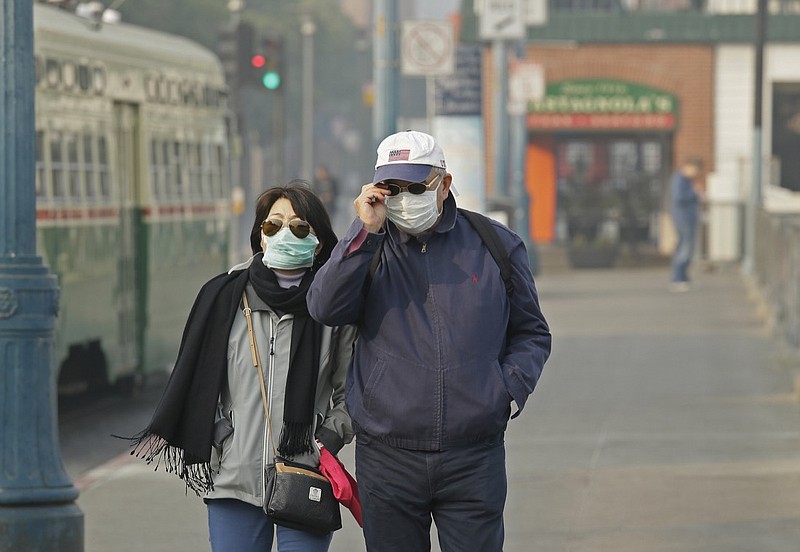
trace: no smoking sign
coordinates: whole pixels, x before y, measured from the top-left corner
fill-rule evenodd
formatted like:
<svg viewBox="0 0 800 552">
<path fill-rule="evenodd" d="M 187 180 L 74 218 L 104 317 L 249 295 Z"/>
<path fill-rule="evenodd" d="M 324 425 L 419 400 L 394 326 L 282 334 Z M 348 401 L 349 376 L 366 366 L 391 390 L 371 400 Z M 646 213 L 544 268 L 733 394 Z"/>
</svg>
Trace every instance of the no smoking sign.
<svg viewBox="0 0 800 552">
<path fill-rule="evenodd" d="M 404 75 L 433 76 L 453 74 L 455 67 L 455 38 L 452 24 L 444 21 L 404 21 L 402 28 L 401 53 L 401 70 Z"/>
</svg>

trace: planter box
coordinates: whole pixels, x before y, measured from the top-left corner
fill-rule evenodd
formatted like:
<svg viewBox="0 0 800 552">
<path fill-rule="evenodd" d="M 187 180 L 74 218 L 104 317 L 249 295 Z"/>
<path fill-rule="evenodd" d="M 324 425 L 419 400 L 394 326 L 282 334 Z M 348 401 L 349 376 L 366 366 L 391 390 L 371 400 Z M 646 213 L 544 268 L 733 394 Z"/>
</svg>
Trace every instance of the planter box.
<svg viewBox="0 0 800 552">
<path fill-rule="evenodd" d="M 615 264 L 619 250 L 618 245 L 614 244 L 603 245 L 591 244 L 585 245 L 569 245 L 567 252 L 570 265 L 574 268 L 606 268 L 611 267 Z"/>
</svg>

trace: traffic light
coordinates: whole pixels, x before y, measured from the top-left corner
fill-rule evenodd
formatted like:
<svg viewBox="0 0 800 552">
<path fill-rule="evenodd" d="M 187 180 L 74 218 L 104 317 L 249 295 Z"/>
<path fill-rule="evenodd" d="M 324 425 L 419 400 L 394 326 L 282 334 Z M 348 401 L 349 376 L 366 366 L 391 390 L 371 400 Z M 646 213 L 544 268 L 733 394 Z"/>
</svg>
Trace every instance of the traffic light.
<svg viewBox="0 0 800 552">
<path fill-rule="evenodd" d="M 240 22 L 237 28 L 237 73 L 239 86 L 258 85 L 257 74 L 252 65 L 252 59 L 256 53 L 255 51 L 256 43 L 255 39 L 256 35 L 254 27 L 250 23 Z"/>
<path fill-rule="evenodd" d="M 261 40 L 259 44 L 260 48 L 251 55 L 250 64 L 252 69 L 255 73 L 257 83 L 268 90 L 274 91 L 279 89 L 282 83 L 282 69 L 283 65 L 282 60 L 283 40 L 279 37 L 266 37 Z"/>
</svg>

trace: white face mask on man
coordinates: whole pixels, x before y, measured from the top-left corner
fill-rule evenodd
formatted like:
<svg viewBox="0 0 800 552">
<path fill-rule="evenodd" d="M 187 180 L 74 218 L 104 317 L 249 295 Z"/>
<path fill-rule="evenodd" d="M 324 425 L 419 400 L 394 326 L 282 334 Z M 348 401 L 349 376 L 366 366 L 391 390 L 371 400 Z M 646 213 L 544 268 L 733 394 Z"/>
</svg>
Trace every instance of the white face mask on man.
<svg viewBox="0 0 800 552">
<path fill-rule="evenodd" d="M 417 195 L 407 192 L 403 192 L 395 196 L 386 197 L 385 201 L 388 219 L 394 223 L 398 228 L 410 234 L 419 234 L 429 229 L 434 225 L 440 214 L 437 201 L 437 190 L 430 190 Z"/>
</svg>

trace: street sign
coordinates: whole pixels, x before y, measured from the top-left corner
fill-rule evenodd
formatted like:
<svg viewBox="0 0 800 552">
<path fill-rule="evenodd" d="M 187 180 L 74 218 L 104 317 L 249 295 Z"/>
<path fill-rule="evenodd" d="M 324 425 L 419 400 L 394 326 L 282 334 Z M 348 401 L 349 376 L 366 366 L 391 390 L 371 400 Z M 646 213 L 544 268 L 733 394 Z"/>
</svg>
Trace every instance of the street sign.
<svg viewBox="0 0 800 552">
<path fill-rule="evenodd" d="M 482 61 L 482 47 L 478 44 L 460 44 L 456 52 L 456 68 L 453 74 L 436 78 L 435 95 L 435 115 L 440 116 L 480 116 L 482 108 L 482 92 L 481 83 Z"/>
<path fill-rule="evenodd" d="M 483 40 L 516 39 L 524 38 L 526 30 L 523 0 L 482 0 L 479 27 L 479 35 Z"/>
<path fill-rule="evenodd" d="M 442 21 L 404 21 L 402 25 L 401 54 L 401 70 L 404 75 L 417 76 L 432 76 L 453 74 L 455 67 L 455 35 L 453 26 L 450 22 Z"/>
<path fill-rule="evenodd" d="M 540 100 L 545 97 L 545 82 L 544 69 L 542 65 L 530 61 L 520 60 L 511 62 L 509 76 L 509 92 L 508 110 L 511 115 L 523 115 L 527 110 L 528 102 Z"/>
<path fill-rule="evenodd" d="M 525 5 L 525 21 L 527 26 L 543 26 L 547 24 L 548 18 L 548 0 L 526 0 Z"/>
</svg>

